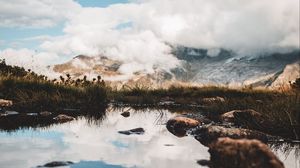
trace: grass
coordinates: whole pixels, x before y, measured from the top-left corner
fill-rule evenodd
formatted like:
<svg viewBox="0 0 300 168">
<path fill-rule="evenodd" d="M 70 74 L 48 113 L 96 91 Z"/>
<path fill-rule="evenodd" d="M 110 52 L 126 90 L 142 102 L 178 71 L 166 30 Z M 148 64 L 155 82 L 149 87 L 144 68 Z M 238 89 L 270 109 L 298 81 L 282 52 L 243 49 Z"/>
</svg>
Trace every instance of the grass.
<svg viewBox="0 0 300 168">
<path fill-rule="evenodd" d="M 128 88 L 117 91 L 111 91 L 108 96 L 116 102 L 123 102 L 123 103 L 139 105 L 140 104 L 157 105 L 162 101 L 172 101 L 178 104 L 184 105 L 193 104 L 199 105 L 199 111 L 204 111 L 206 115 L 215 120 L 222 114 L 229 111 L 234 110 L 252 109 L 261 113 L 276 122 L 283 130 L 279 134 L 284 136 L 296 138 L 300 133 L 300 94 L 299 90 L 273 91 L 275 90 L 245 88 L 239 89 L 233 89 L 226 87 L 206 86 L 208 87 L 171 87 L 167 89 L 150 89 L 143 87 Z M 214 98 L 216 97 L 220 97 L 224 98 L 224 101 L 217 101 L 209 103 L 205 102 L 205 98 Z M 266 130 L 266 132 L 276 132 L 276 130 Z"/>
<path fill-rule="evenodd" d="M 22 112 L 26 111 L 29 112 L 39 112 L 43 110 L 57 111 L 64 108 L 88 109 L 93 108 L 101 108 L 107 104 L 106 86 L 101 77 L 92 81 L 88 81 L 85 76 L 83 79 L 71 80 L 71 78 L 68 74 L 65 80 L 61 75 L 60 80 L 48 80 L 46 76 L 38 75 L 30 70 L 26 70 L 19 67 L 6 65 L 4 61 L 0 61 L 0 98 L 13 100 L 14 104 L 12 109 Z"/>
</svg>

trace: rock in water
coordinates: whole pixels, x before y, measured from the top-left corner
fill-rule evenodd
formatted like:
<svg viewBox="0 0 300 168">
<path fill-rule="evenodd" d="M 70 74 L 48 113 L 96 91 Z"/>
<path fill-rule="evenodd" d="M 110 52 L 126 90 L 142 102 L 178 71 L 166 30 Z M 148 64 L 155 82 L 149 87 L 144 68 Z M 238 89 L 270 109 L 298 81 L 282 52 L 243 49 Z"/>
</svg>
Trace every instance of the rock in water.
<svg viewBox="0 0 300 168">
<path fill-rule="evenodd" d="M 53 119 L 61 123 L 62 123 L 74 120 L 76 118 L 63 114 L 61 114 L 59 115 L 54 118 Z"/>
<path fill-rule="evenodd" d="M 247 116 L 249 120 L 253 120 L 253 118 L 257 119 L 262 120 L 263 116 L 258 112 L 254 110 L 250 109 L 245 109 L 247 110 L 233 110 L 225 113 L 221 115 L 221 120 L 227 122 L 239 123 L 239 116 Z"/>
<path fill-rule="evenodd" d="M 52 113 L 47 111 L 43 111 L 39 113 L 41 116 L 46 117 L 52 115 Z"/>
<path fill-rule="evenodd" d="M 118 133 L 128 135 L 134 134 L 138 134 L 139 135 L 144 134 L 145 130 L 142 128 L 137 128 L 133 129 L 124 131 L 118 131 Z"/>
<path fill-rule="evenodd" d="M 56 167 L 67 166 L 75 163 L 71 162 L 72 161 L 54 161 L 49 163 L 48 163 L 42 166 L 37 166 L 40 167 Z"/>
<path fill-rule="evenodd" d="M 129 117 L 130 116 L 130 112 L 126 111 L 127 112 L 123 112 L 120 114 L 124 117 Z"/>
<path fill-rule="evenodd" d="M 245 129 L 237 128 L 226 128 L 219 126 L 203 126 L 199 128 L 198 128 L 192 132 L 192 133 L 199 142 L 206 146 L 207 146 L 211 143 L 214 143 L 218 138 L 223 137 L 229 137 L 235 139 L 244 139 L 242 138 L 251 139 L 256 139 L 266 142 L 268 141 L 268 137 L 267 135 L 263 133 L 258 131 Z"/>
<path fill-rule="evenodd" d="M 209 146 L 210 160 L 211 167 L 226 168 L 284 168 L 283 164 L 271 151 L 268 146 L 257 140 L 251 140 L 243 139 L 237 140 L 229 138 L 219 138 L 217 141 Z"/>
<path fill-rule="evenodd" d="M 221 97 L 216 96 L 218 97 L 204 98 L 202 99 L 202 103 L 210 105 L 209 104 L 221 103 L 224 103 L 225 101 L 225 99 Z"/>
<path fill-rule="evenodd" d="M 243 128 L 259 130 L 260 131 L 265 131 L 269 132 L 276 131 L 281 132 L 284 130 L 283 129 L 276 121 L 272 120 L 269 118 L 256 111 L 249 109 L 245 110 L 235 110 L 228 112 L 227 112 L 220 116 L 222 121 L 235 123 L 235 125 L 242 126 Z"/>
<path fill-rule="evenodd" d="M 176 136 L 181 137 L 186 136 L 186 133 L 189 129 L 194 128 L 200 125 L 201 123 L 197 120 L 185 117 L 179 116 L 180 117 L 175 117 L 169 120 L 168 121 L 166 126 L 169 132 L 170 132 Z"/>
<path fill-rule="evenodd" d="M 10 100 L 0 99 L 0 107 L 8 107 L 13 105 L 13 102 Z"/>
</svg>

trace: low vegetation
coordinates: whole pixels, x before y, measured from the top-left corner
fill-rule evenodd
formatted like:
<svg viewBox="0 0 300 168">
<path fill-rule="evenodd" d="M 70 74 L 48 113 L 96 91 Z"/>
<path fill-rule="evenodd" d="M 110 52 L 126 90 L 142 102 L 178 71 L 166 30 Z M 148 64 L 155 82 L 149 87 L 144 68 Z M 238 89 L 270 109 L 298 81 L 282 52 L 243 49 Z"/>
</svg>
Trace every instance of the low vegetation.
<svg viewBox="0 0 300 168">
<path fill-rule="evenodd" d="M 5 60 L 1 60 L 0 65 L 0 98 L 13 100 L 14 104 L 12 108 L 16 110 L 35 112 L 43 110 L 48 110 L 55 111 L 64 108 L 75 108 L 81 109 L 103 107 L 107 103 L 106 88 L 104 81 L 102 80 L 100 76 L 92 81 L 87 80 L 86 76 L 82 79 L 72 80 L 69 74 L 65 77 L 61 76 L 60 79 L 49 80 L 46 76 L 39 75 L 29 70 L 15 66 L 6 65 Z"/>
<path fill-rule="evenodd" d="M 159 105 L 163 102 L 173 102 L 181 106 L 196 105 L 199 111 L 203 112 L 212 119 L 217 120 L 217 117 L 226 112 L 233 110 L 237 110 L 252 109 L 259 112 L 275 121 L 278 125 L 282 126 L 283 130 L 287 130 L 287 132 L 280 132 L 294 137 L 294 132 L 291 130 L 300 130 L 300 97 L 299 90 L 294 88 L 296 81 L 293 86 L 293 89 L 286 91 L 277 91 L 264 89 L 262 90 L 249 88 L 235 89 L 231 89 L 227 87 L 218 87 L 214 86 L 200 87 L 171 87 L 167 89 L 148 89 L 144 87 L 125 88 L 119 91 L 111 91 L 109 97 L 116 102 L 120 102 L 124 103 L 137 105 L 144 104 L 155 106 Z M 269 130 L 266 132 L 273 132 L 277 130 Z"/>
</svg>

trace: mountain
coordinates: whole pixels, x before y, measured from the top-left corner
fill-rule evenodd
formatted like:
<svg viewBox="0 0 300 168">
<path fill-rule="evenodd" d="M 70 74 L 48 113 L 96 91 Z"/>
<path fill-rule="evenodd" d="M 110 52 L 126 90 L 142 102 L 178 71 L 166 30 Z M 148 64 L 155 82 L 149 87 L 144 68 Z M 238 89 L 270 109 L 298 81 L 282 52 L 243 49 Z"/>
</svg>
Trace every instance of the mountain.
<svg viewBox="0 0 300 168">
<path fill-rule="evenodd" d="M 273 88 L 289 84 L 288 82 L 293 80 L 300 76 L 299 66 L 300 58 L 300 51 L 295 51 L 283 54 L 278 53 L 270 54 L 263 54 L 255 56 L 246 56 L 238 55 L 232 51 L 222 49 L 218 50 L 210 50 L 178 46 L 176 47 L 172 47 L 172 54 L 180 61 L 180 65 L 168 71 L 158 67 L 154 67 L 154 72 L 150 74 L 140 71 L 128 76 L 121 73 L 119 69 L 123 62 L 116 60 L 109 59 L 108 57 L 102 56 L 92 57 L 81 55 L 75 57 L 70 61 L 63 64 L 56 65 L 53 67 L 53 71 L 65 74 L 68 73 L 76 78 L 85 75 L 93 77 L 93 76 L 100 75 L 111 85 L 118 88 L 124 85 L 130 86 L 139 85 L 155 87 L 167 87 L 173 84 L 184 85 L 223 85 L 236 86 L 251 85 L 254 87 L 273 87 Z"/>
</svg>

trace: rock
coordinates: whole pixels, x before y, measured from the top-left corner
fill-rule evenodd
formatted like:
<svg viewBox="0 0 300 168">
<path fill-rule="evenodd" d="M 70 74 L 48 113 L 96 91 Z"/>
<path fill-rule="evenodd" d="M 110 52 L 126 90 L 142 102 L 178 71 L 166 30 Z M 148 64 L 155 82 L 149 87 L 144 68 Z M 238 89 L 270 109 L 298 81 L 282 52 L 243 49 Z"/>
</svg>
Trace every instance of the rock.
<svg viewBox="0 0 300 168">
<path fill-rule="evenodd" d="M 167 101 L 160 101 L 158 104 L 158 105 L 163 106 L 170 106 L 175 104 L 175 102 L 174 101 L 170 101 L 166 100 Z"/>
<path fill-rule="evenodd" d="M 265 134 L 261 132 L 253 130 L 237 128 L 226 128 L 219 126 L 203 126 L 193 130 L 192 135 L 194 135 L 197 140 L 204 145 L 207 146 L 217 140 L 218 138 L 223 137 L 229 137 L 235 139 L 244 139 L 242 138 L 251 139 L 257 139 L 267 143 L 268 139 L 268 136 Z"/>
<path fill-rule="evenodd" d="M 234 123 L 234 113 L 237 111 L 241 111 L 239 110 L 232 110 L 234 111 L 230 111 L 225 113 L 221 115 L 221 120 L 224 122 L 229 122 Z"/>
<path fill-rule="evenodd" d="M 181 137 L 186 136 L 186 133 L 189 129 L 194 128 L 200 125 L 201 123 L 197 120 L 181 116 L 177 116 L 179 117 L 175 117 L 169 120 L 168 121 L 166 126 L 169 132 L 170 132 L 176 136 Z"/>
<path fill-rule="evenodd" d="M 267 145 L 257 140 L 253 140 L 243 139 L 237 140 L 229 138 L 219 138 L 217 141 L 209 146 L 209 152 L 211 156 L 209 163 L 211 167 L 226 168 L 284 168 L 283 164 L 272 152 Z"/>
<path fill-rule="evenodd" d="M 123 112 L 120 114 L 124 117 L 129 117 L 130 116 L 130 112 L 126 111 L 127 112 Z"/>
<path fill-rule="evenodd" d="M 282 127 L 275 121 L 267 117 L 256 111 L 249 109 L 247 110 L 235 110 L 237 111 L 233 113 L 234 117 L 234 122 L 235 124 L 244 128 L 251 129 L 255 129 L 255 130 L 271 132 L 272 131 L 276 131 L 280 132 L 284 131 Z"/>
<path fill-rule="evenodd" d="M 75 163 L 71 162 L 72 161 L 54 161 L 49 163 L 48 163 L 42 166 L 37 166 L 40 167 L 55 167 L 68 166 Z"/>
<path fill-rule="evenodd" d="M 39 113 L 41 116 L 46 117 L 52 115 L 52 113 L 47 111 L 43 111 Z"/>
<path fill-rule="evenodd" d="M 263 116 L 262 114 L 254 110 L 250 109 L 245 109 L 247 110 L 233 110 L 225 113 L 221 115 L 221 117 L 222 121 L 238 123 L 240 118 L 240 116 L 250 117 L 248 118 L 250 119 L 254 118 L 262 120 Z"/>
<path fill-rule="evenodd" d="M 218 97 L 204 98 L 203 97 L 202 102 L 205 104 L 209 104 L 220 103 L 224 103 L 225 101 L 225 99 L 221 97 L 220 97 L 216 96 Z"/>
<path fill-rule="evenodd" d="M 124 131 L 118 131 L 118 133 L 128 135 L 134 134 L 138 134 L 139 135 L 144 134 L 145 130 L 142 128 L 137 128 L 133 129 Z"/>
<path fill-rule="evenodd" d="M 10 100 L 0 99 L 0 107 L 8 107 L 13 105 L 13 102 Z"/>
<path fill-rule="evenodd" d="M 63 114 L 61 114 L 59 115 L 54 118 L 53 119 L 57 121 L 62 123 L 65 122 L 71 121 L 75 119 L 76 118 Z"/>
</svg>

